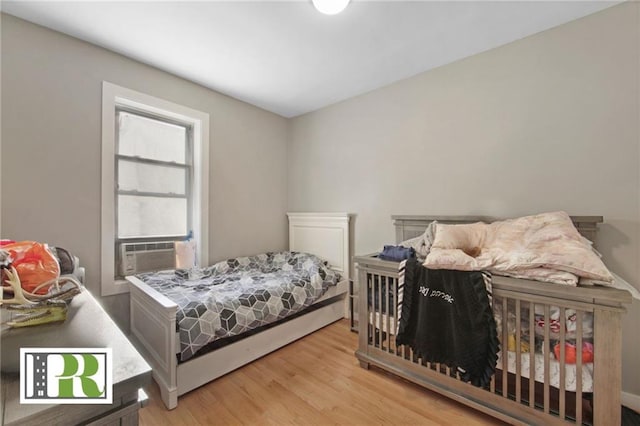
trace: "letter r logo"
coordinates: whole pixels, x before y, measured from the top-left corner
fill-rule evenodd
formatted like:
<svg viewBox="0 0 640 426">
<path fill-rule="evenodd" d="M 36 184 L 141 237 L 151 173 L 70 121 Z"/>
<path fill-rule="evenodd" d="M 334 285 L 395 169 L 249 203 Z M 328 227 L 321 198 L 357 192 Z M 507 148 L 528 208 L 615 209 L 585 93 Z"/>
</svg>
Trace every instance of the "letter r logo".
<svg viewBox="0 0 640 426">
<path fill-rule="evenodd" d="M 105 392 L 100 390 L 97 383 L 91 377 L 97 374 L 99 365 L 97 358 L 91 354 L 81 354 L 77 355 L 71 354 L 61 354 L 64 361 L 64 370 L 62 374 L 58 376 L 59 380 L 59 397 L 64 398 L 74 398 L 74 378 L 79 378 L 83 394 L 87 397 L 94 398 L 100 397 Z M 80 356 L 83 360 L 84 367 L 82 373 L 78 375 L 79 367 L 77 356 Z"/>
</svg>

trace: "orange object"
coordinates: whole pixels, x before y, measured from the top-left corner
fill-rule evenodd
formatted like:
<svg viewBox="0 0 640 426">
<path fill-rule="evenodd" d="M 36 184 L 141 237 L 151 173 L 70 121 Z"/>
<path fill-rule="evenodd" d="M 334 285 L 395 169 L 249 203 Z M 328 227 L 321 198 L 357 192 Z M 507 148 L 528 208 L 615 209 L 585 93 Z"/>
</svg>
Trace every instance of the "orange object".
<svg viewBox="0 0 640 426">
<path fill-rule="evenodd" d="M 592 363 L 594 358 L 593 345 L 588 342 L 583 342 L 582 349 L 582 363 Z M 565 343 L 565 362 L 569 364 L 575 364 L 577 359 L 576 350 L 575 344 Z M 554 346 L 554 353 L 557 360 L 561 361 L 560 356 L 560 345 L 559 343 Z"/>
<path fill-rule="evenodd" d="M 3 246 L 3 249 L 9 252 L 12 259 L 12 264 L 16 270 L 21 283 L 21 287 L 28 292 L 33 293 L 37 286 L 44 283 L 55 279 L 59 277 L 60 271 L 59 265 L 56 259 L 48 250 L 44 244 L 32 241 L 23 241 Z M 40 294 L 46 294 L 48 290 L 48 286 L 44 286 L 35 293 Z"/>
</svg>

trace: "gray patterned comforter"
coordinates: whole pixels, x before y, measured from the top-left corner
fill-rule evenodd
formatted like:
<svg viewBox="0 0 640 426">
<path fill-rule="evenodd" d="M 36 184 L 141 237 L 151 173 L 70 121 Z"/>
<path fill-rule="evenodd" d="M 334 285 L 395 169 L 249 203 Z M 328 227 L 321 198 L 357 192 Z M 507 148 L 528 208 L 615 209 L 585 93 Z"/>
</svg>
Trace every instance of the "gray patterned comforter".
<svg viewBox="0 0 640 426">
<path fill-rule="evenodd" d="M 309 306 L 323 295 L 329 287 L 337 284 L 340 276 L 314 255 L 296 252 L 278 252 L 226 260 L 206 268 L 193 271 L 191 278 L 182 278 L 173 271 L 164 271 L 137 275 L 140 280 L 170 299 L 178 305 L 177 322 L 181 346 L 180 361 L 187 361 L 201 348 L 209 343 L 222 338 L 234 336 L 289 316 Z"/>
</svg>

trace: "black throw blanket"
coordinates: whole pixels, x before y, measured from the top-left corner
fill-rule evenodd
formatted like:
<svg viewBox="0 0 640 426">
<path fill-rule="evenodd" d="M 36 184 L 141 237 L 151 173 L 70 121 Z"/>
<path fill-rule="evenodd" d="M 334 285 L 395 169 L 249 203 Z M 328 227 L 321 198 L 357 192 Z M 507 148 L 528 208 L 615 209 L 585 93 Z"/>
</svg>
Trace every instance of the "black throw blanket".
<svg viewBox="0 0 640 426">
<path fill-rule="evenodd" d="M 403 287 L 401 274 L 400 286 L 401 309 L 396 343 L 410 346 L 416 355 L 425 361 L 441 363 L 458 370 L 463 380 L 479 387 L 488 385 L 495 370 L 499 348 L 496 325 L 482 273 L 450 270 L 431 270 L 424 267 L 415 259 L 408 259 L 405 266 Z"/>
</svg>

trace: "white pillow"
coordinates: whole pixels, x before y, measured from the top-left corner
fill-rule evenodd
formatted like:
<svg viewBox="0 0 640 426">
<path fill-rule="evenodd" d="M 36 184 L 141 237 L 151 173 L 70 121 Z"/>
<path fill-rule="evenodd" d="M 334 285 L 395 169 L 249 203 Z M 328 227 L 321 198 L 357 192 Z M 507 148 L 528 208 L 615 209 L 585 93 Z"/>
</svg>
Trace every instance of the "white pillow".
<svg viewBox="0 0 640 426">
<path fill-rule="evenodd" d="M 432 247 L 440 249 L 459 249 L 469 256 L 473 257 L 477 257 L 481 252 L 484 247 L 487 234 L 488 225 L 482 222 L 452 225 L 442 224 L 437 225 L 435 231 L 435 238 Z"/>
</svg>

